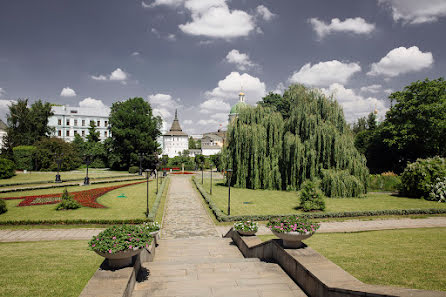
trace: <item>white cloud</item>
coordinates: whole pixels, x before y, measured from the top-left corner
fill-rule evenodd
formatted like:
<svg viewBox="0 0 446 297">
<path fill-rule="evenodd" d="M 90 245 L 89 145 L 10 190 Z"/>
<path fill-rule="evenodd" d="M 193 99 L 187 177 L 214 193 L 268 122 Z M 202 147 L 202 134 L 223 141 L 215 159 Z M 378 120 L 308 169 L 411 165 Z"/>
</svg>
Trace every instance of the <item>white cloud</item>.
<svg viewBox="0 0 446 297">
<path fill-rule="evenodd" d="M 263 5 L 258 5 L 256 9 L 257 14 L 261 17 L 266 21 L 269 21 L 273 19 L 276 15 L 277 14 L 272 13 L 268 8 Z"/>
<path fill-rule="evenodd" d="M 206 95 L 211 98 L 227 99 L 231 99 L 235 102 L 238 98 L 238 94 L 242 88 L 246 96 L 246 100 L 252 103 L 260 101 L 262 97 L 266 95 L 266 90 L 265 83 L 260 81 L 260 79 L 252 76 L 246 73 L 241 74 L 238 72 L 231 72 L 226 78 L 218 82 L 218 86 L 211 91 L 206 92 Z"/>
<path fill-rule="evenodd" d="M 4 99 L 0 99 L 0 119 L 4 121 L 6 124 L 7 115 L 9 112 L 9 106 L 13 103 L 17 103 L 17 101 L 13 100 Z M 1 92 L 0 95 L 2 95 Z M 3 90 L 2 88 L 1 90 Z M 4 94 L 4 91 L 3 92 Z"/>
<path fill-rule="evenodd" d="M 394 77 L 406 73 L 419 71 L 423 69 L 428 68 L 433 65 L 433 57 L 431 52 L 421 52 L 417 46 L 413 46 L 409 48 L 402 47 L 396 48 L 388 52 L 386 56 L 384 57 L 378 62 L 371 65 L 371 71 L 367 73 L 367 75 L 374 76 L 382 75 L 388 77 Z"/>
<path fill-rule="evenodd" d="M 171 95 L 158 93 L 158 94 L 149 95 L 148 97 L 149 99 L 150 104 L 156 106 L 162 106 L 162 107 L 174 109 L 176 107 L 177 103 L 173 100 Z"/>
<path fill-rule="evenodd" d="M 111 80 L 123 81 L 127 79 L 127 73 L 126 73 L 122 70 L 119 68 L 118 68 L 112 72 L 109 78 Z"/>
<path fill-rule="evenodd" d="M 131 56 L 139 56 L 140 54 L 140 53 L 136 51 L 132 53 Z"/>
<path fill-rule="evenodd" d="M 156 116 L 160 116 L 163 120 L 168 118 L 172 117 L 172 113 L 167 109 L 163 107 L 156 107 L 158 108 L 153 108 L 153 114 Z"/>
<path fill-rule="evenodd" d="M 313 29 L 321 39 L 322 38 L 334 32 L 347 32 L 357 34 L 368 34 L 375 30 L 375 24 L 367 23 L 364 19 L 360 17 L 355 18 L 348 18 L 343 21 L 337 18 L 332 19 L 330 24 L 325 23 L 317 18 L 313 18 L 309 19 L 309 21 L 313 27 Z"/>
<path fill-rule="evenodd" d="M 389 95 L 394 92 L 393 89 L 385 89 L 384 92 L 385 94 Z"/>
<path fill-rule="evenodd" d="M 327 86 L 334 83 L 339 83 L 346 84 L 351 77 L 351 76 L 357 72 L 361 71 L 361 66 L 357 63 L 345 63 L 335 60 L 330 61 L 320 62 L 312 66 L 310 62 L 301 67 L 301 69 L 293 74 L 289 79 L 290 82 L 295 83 L 301 83 L 313 86 Z"/>
<path fill-rule="evenodd" d="M 205 120 L 206 119 L 203 119 L 199 120 L 197 124 L 199 125 L 208 126 L 213 125 L 217 125 L 219 124 L 218 121 L 217 121 L 213 119 L 209 119 Z"/>
<path fill-rule="evenodd" d="M 354 122 L 357 118 L 366 116 L 376 108 L 378 111 L 378 117 L 384 117 L 385 113 L 388 110 L 385 106 L 383 101 L 373 97 L 364 97 L 357 94 L 351 89 L 346 88 L 341 84 L 335 83 L 326 88 L 322 88 L 321 91 L 328 96 L 334 95 L 333 97 L 343 108 L 345 117 L 348 122 Z"/>
<path fill-rule="evenodd" d="M 441 17 L 446 16 L 446 1 L 442 0 L 378 0 L 379 3 L 389 7 L 392 11 L 393 20 L 396 22 L 400 21 L 404 24 L 419 24 L 423 23 L 436 22 Z"/>
<path fill-rule="evenodd" d="M 225 112 L 215 113 L 210 116 L 211 118 L 221 123 L 224 123 L 228 121 L 228 115 L 229 111 Z"/>
<path fill-rule="evenodd" d="M 191 120 L 185 120 L 182 122 L 186 125 L 192 125 L 193 123 L 193 121 Z"/>
<path fill-rule="evenodd" d="M 6 93 L 3 88 L 0 88 L 0 96 Z"/>
<path fill-rule="evenodd" d="M 278 83 L 275 89 L 276 90 L 271 91 L 274 93 L 282 95 L 284 92 L 286 88 L 284 84 L 281 82 L 279 83 Z"/>
<path fill-rule="evenodd" d="M 168 41 L 176 41 L 176 35 L 174 34 L 168 34 L 166 38 Z"/>
<path fill-rule="evenodd" d="M 101 75 L 97 76 L 92 75 L 91 78 L 94 80 L 98 80 L 103 81 L 107 80 L 107 77 L 105 75 Z"/>
<path fill-rule="evenodd" d="M 257 66 L 256 64 L 251 61 L 249 55 L 244 53 L 240 53 L 238 50 L 234 49 L 229 52 L 228 53 L 226 57 L 226 62 L 231 63 L 236 65 L 239 70 L 244 71 L 252 67 Z"/>
<path fill-rule="evenodd" d="M 238 10 L 230 10 L 225 0 L 211 0 L 207 1 L 199 0 L 187 0 L 185 3 L 185 7 L 190 11 L 192 20 L 185 24 L 180 24 L 179 27 L 184 33 L 197 36 L 203 36 L 215 38 L 222 38 L 227 39 L 246 36 L 253 30 L 255 29 L 255 25 L 253 17 L 244 11 Z"/>
<path fill-rule="evenodd" d="M 142 5 L 145 8 L 152 8 L 158 6 L 168 6 L 177 7 L 184 3 L 185 0 L 156 0 L 151 3 L 152 4 L 146 4 L 143 0 Z"/>
<path fill-rule="evenodd" d="M 101 101 L 103 100 L 99 100 L 89 97 L 85 98 L 79 102 L 79 106 L 82 107 L 96 108 L 100 109 L 105 108 L 109 108 Z"/>
<path fill-rule="evenodd" d="M 72 97 L 76 96 L 76 92 L 72 89 L 70 87 L 67 87 L 63 88 L 60 94 L 60 96 L 65 97 Z"/>
<path fill-rule="evenodd" d="M 230 106 L 229 104 L 220 99 L 219 99 L 212 98 L 207 100 L 200 104 L 200 112 L 208 114 L 213 113 L 220 111 L 224 111 L 229 112 Z"/>
<path fill-rule="evenodd" d="M 360 88 L 361 93 L 362 92 L 377 93 L 379 93 L 382 89 L 382 85 L 378 84 L 372 84 L 374 85 L 365 86 Z"/>
</svg>

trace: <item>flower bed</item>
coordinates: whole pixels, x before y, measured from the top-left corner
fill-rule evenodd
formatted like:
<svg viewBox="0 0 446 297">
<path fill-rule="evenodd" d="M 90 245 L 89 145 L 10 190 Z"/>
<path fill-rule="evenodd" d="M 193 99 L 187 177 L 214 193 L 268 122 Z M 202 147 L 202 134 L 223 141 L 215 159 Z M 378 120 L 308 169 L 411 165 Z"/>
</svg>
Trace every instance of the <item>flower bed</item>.
<svg viewBox="0 0 446 297">
<path fill-rule="evenodd" d="M 238 231 L 249 232 L 254 232 L 254 233 L 258 231 L 258 224 L 255 222 L 249 220 L 245 221 L 242 221 L 234 223 L 233 228 Z"/>
<path fill-rule="evenodd" d="M 310 233 L 311 234 L 315 233 L 318 228 L 319 230 L 320 224 L 311 221 L 306 218 L 304 218 L 297 216 L 287 216 L 289 217 L 275 218 L 271 218 L 267 224 L 267 227 L 276 232 L 281 233 L 294 232 L 302 234 L 306 234 Z"/>
<path fill-rule="evenodd" d="M 126 184 L 107 187 L 91 189 L 89 190 L 75 192 L 71 193 L 74 199 L 79 202 L 82 206 L 86 207 L 97 208 L 106 208 L 103 205 L 96 202 L 96 199 L 105 194 L 113 190 L 124 187 L 139 184 L 147 181 L 138 182 Z M 62 193 L 56 194 L 36 195 L 30 196 L 8 197 L 4 198 L 0 198 L 6 200 L 25 199 L 17 205 L 18 207 L 25 206 L 55 204 L 61 201 Z"/>
<path fill-rule="evenodd" d="M 184 174 L 188 175 L 191 174 L 196 174 L 194 172 L 190 172 L 186 171 L 184 172 L 173 172 L 170 174 L 177 174 L 175 175 Z"/>
</svg>

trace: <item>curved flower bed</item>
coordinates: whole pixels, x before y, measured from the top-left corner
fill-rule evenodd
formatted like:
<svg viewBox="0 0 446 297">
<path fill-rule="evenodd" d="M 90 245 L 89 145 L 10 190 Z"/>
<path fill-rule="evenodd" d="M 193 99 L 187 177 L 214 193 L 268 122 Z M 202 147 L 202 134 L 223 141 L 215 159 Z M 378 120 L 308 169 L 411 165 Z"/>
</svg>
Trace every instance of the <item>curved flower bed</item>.
<svg viewBox="0 0 446 297">
<path fill-rule="evenodd" d="M 105 208 L 105 206 L 96 202 L 96 199 L 105 194 L 113 190 L 124 187 L 138 184 L 147 182 L 145 181 L 141 181 L 139 182 L 131 183 L 120 185 L 106 187 L 74 192 L 70 193 L 76 201 L 78 201 L 81 205 L 85 207 L 98 208 Z M 61 201 L 62 192 L 57 194 L 52 194 L 38 195 L 28 196 L 10 197 L 0 198 L 6 200 L 25 199 L 17 205 L 18 207 L 25 206 L 55 204 Z"/>
<path fill-rule="evenodd" d="M 177 174 L 175 175 L 186 174 L 196 174 L 194 172 L 190 172 L 186 171 L 184 172 L 173 172 L 170 174 Z"/>
</svg>

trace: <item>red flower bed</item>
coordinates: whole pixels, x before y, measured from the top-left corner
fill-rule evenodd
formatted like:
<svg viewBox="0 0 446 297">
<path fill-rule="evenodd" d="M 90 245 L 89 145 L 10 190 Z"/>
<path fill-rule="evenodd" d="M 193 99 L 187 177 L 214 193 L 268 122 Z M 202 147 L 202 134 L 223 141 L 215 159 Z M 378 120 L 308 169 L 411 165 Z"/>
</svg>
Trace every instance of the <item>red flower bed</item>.
<svg viewBox="0 0 446 297">
<path fill-rule="evenodd" d="M 196 174 L 194 172 L 190 172 L 184 171 L 186 172 L 173 172 L 170 174 Z"/>
<path fill-rule="evenodd" d="M 141 181 L 139 182 L 126 184 L 93 189 L 75 192 L 70 193 L 76 201 L 78 201 L 81 205 L 85 207 L 98 208 L 104 208 L 106 207 L 96 202 L 96 199 L 105 194 L 113 190 L 124 187 L 138 184 L 147 182 L 145 181 Z M 0 198 L 6 200 L 21 199 L 25 199 L 17 205 L 18 207 L 23 206 L 41 205 L 54 204 L 59 203 L 62 195 L 61 193 L 57 194 L 52 194 L 38 195 L 28 196 L 12 197 Z"/>
</svg>

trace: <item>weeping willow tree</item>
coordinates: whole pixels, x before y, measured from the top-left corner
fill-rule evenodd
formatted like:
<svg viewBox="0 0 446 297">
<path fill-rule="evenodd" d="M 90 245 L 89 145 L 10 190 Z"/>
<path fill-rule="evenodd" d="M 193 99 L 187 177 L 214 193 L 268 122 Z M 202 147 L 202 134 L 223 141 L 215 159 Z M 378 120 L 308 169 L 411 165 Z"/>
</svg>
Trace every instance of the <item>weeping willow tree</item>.
<svg viewBox="0 0 446 297">
<path fill-rule="evenodd" d="M 290 104 L 290 110 L 286 112 L 286 119 L 273 107 L 264 107 L 260 105 L 256 107 L 246 107 L 241 109 L 238 116 L 228 127 L 227 144 L 223 151 L 224 167 L 233 169 L 232 183 L 237 187 L 256 189 L 267 189 L 298 190 L 305 180 L 319 180 L 323 191 L 329 197 L 354 197 L 366 192 L 368 172 L 365 158 L 355 148 L 352 136 L 345 121 L 342 108 L 333 100 L 327 97 L 317 90 L 308 89 L 301 85 L 293 85 L 282 95 Z"/>
</svg>

